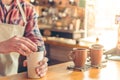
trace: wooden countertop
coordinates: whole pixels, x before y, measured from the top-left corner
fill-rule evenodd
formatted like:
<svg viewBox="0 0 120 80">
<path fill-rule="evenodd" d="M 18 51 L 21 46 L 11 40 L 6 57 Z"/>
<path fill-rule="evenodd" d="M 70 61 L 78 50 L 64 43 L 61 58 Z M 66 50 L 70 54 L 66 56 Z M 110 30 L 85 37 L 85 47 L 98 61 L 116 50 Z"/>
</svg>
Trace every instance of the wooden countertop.
<svg viewBox="0 0 120 80">
<path fill-rule="evenodd" d="M 74 47 L 79 48 L 90 48 L 87 46 L 83 45 L 71 44 L 64 43 L 55 41 L 49 40 L 45 40 L 45 43 L 48 44 L 56 46 L 59 46 L 71 48 L 76 48 Z"/>
<path fill-rule="evenodd" d="M 48 44 L 55 46 L 58 46 L 72 48 L 89 48 L 89 47 L 92 43 L 83 42 L 83 44 L 75 44 L 74 40 L 73 42 L 68 40 L 69 41 L 60 41 L 60 38 L 59 41 L 55 40 L 51 40 L 49 39 L 43 38 L 45 43 Z M 72 45 L 72 43 L 73 43 L 73 44 Z"/>
<path fill-rule="evenodd" d="M 65 68 L 69 65 L 70 65 L 74 64 L 72 62 L 68 62 L 64 63 L 51 66 L 49 66 L 49 68 L 48 72 L 46 76 L 40 79 L 29 79 L 27 78 L 27 74 L 26 72 L 20 73 L 10 76 L 4 77 L 0 77 L 0 80 L 120 80 L 120 75 L 119 77 L 120 73 L 120 62 L 118 61 L 108 61 L 106 64 L 108 65 L 104 68 L 100 69 L 91 68 L 87 71 L 82 72 L 80 71 L 76 71 L 68 70 Z"/>
</svg>

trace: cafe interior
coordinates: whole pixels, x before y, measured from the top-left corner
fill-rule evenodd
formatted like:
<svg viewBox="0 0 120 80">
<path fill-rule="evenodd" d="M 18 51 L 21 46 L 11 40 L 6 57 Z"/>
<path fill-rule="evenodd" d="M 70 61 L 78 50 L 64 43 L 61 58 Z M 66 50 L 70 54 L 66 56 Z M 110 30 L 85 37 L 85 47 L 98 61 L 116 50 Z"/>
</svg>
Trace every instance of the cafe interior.
<svg viewBox="0 0 120 80">
<path fill-rule="evenodd" d="M 45 55 L 49 58 L 48 64 L 48 68 L 49 66 L 48 72 L 45 77 L 38 79 L 41 80 L 92 80 L 120 80 L 119 73 L 120 75 L 120 51 L 119 46 L 120 34 L 120 23 L 119 25 L 120 19 L 120 5 L 119 0 L 25 0 L 34 6 L 38 15 L 38 26 L 41 33 L 42 34 L 46 49 L 47 54 Z M 101 64 L 103 65 L 97 66 L 88 66 L 89 64 L 89 59 L 87 59 L 85 64 L 87 65 L 84 69 L 78 68 L 76 68 L 72 65 L 75 65 L 73 59 L 71 59 L 69 54 L 72 52 L 73 54 L 75 50 L 80 49 L 87 49 L 89 54 L 89 50 L 91 50 L 91 46 L 95 44 L 103 45 L 102 46 L 102 59 Z M 15 75 L 6 77 L 1 79 L 8 80 L 15 80 L 16 77 L 19 80 L 28 80 L 25 77 L 26 68 L 22 67 L 19 67 L 19 73 Z M 22 56 L 20 60 L 20 64 L 18 65 L 22 65 L 22 60 L 25 58 Z M 96 60 L 99 59 L 99 54 L 94 57 L 98 56 Z M 95 53 L 99 53 L 99 51 Z M 77 57 L 79 56 L 78 54 Z"/>
</svg>

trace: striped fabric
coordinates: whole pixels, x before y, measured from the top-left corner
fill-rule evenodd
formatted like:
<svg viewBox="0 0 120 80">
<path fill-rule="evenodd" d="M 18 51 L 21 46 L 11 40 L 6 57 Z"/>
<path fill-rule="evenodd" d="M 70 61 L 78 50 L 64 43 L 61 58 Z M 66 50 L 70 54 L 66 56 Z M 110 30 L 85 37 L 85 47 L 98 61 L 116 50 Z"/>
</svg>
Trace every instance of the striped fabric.
<svg viewBox="0 0 120 80">
<path fill-rule="evenodd" d="M 24 36 L 32 40 L 33 41 L 39 46 L 42 44 L 43 48 L 44 47 L 44 43 L 40 32 L 39 32 L 37 20 L 38 15 L 37 15 L 33 6 L 29 3 L 25 2 L 25 0 L 19 0 L 22 7 L 25 13 L 26 17 L 27 25 L 26 24 L 25 28 L 26 26 Z M 8 11 L 5 6 L 2 2 L 1 0 L 0 1 L 0 23 L 3 23 L 12 24 L 24 26 L 25 23 L 24 22 L 21 14 L 17 3 L 16 4 L 16 0 L 12 0 L 14 1 L 9 5 L 10 7 Z"/>
</svg>

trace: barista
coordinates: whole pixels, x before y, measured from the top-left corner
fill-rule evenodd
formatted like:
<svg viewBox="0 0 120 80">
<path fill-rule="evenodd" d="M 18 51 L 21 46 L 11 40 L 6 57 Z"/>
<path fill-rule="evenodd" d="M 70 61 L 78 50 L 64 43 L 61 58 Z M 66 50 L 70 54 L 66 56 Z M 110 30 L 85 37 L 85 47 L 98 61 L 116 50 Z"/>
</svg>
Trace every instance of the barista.
<svg viewBox="0 0 120 80">
<path fill-rule="evenodd" d="M 18 59 L 20 54 L 24 56 L 26 56 L 33 52 L 37 51 L 37 46 L 42 46 L 44 48 L 44 52 L 45 50 L 44 43 L 42 39 L 42 37 L 39 31 L 37 23 L 37 14 L 36 14 L 34 9 L 33 6 L 23 0 L 0 0 L 0 76 L 5 76 L 9 75 L 16 74 L 18 70 Z M 46 73 L 48 68 L 47 67 L 47 58 L 44 58 L 44 60 L 40 62 L 39 61 L 39 65 L 36 69 L 36 73 L 40 76 L 43 77 Z M 27 62 L 23 62 L 25 63 L 24 65 L 25 67 Z"/>
</svg>

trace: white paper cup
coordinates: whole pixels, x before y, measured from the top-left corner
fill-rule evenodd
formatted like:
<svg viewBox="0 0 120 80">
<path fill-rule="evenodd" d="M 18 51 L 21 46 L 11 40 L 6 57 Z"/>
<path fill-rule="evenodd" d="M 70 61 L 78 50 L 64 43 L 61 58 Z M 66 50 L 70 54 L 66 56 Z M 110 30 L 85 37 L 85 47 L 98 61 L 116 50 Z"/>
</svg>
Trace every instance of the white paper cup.
<svg viewBox="0 0 120 80">
<path fill-rule="evenodd" d="M 36 52 L 32 54 L 30 54 L 27 58 L 27 66 L 28 78 L 40 78 L 40 76 L 38 76 L 35 70 L 36 67 L 40 65 L 39 64 L 38 62 L 42 60 L 44 57 L 44 51 L 40 51 L 42 52 Z"/>
</svg>

